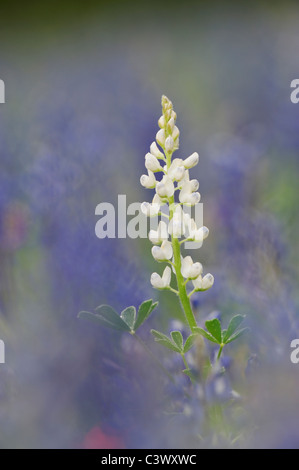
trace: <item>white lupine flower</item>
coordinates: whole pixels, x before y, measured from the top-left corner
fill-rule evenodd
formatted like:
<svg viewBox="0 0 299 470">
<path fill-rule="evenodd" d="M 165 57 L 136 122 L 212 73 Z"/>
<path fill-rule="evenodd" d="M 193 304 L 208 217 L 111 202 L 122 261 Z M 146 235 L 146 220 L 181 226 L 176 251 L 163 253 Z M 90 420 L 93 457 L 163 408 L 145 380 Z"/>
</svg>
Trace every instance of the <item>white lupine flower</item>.
<svg viewBox="0 0 299 470">
<path fill-rule="evenodd" d="M 156 136 L 156 140 L 158 144 L 162 147 L 164 147 L 165 143 L 165 138 L 166 138 L 165 134 L 165 130 L 164 129 L 160 129 L 157 133 Z"/>
<path fill-rule="evenodd" d="M 173 251 L 171 242 L 167 241 L 163 241 L 161 247 L 155 246 L 152 247 L 152 254 L 154 258 L 158 261 L 165 261 L 170 260 L 173 254 Z"/>
<path fill-rule="evenodd" d="M 158 159 L 163 159 L 164 161 L 164 156 L 162 152 L 158 149 L 156 142 L 153 142 L 150 147 L 150 153 L 156 157 Z"/>
<path fill-rule="evenodd" d="M 158 225 L 158 226 L 157 230 L 155 230 L 151 229 L 148 236 L 150 241 L 154 244 L 159 244 L 168 239 L 168 230 L 167 225 L 164 221 L 160 221 Z"/>
<path fill-rule="evenodd" d="M 207 238 L 209 234 L 209 229 L 205 226 L 203 226 L 196 230 L 190 232 L 190 234 L 189 238 L 194 241 L 197 242 L 201 242 Z"/>
<path fill-rule="evenodd" d="M 199 193 L 197 192 L 190 192 L 190 186 L 188 185 L 184 185 L 180 192 L 179 197 L 180 202 L 187 205 L 193 205 L 197 204 L 200 200 L 201 197 Z"/>
<path fill-rule="evenodd" d="M 172 137 L 170 136 L 168 136 L 165 141 L 165 149 L 167 152 L 171 152 L 173 150 L 174 146 L 174 141 Z"/>
<path fill-rule="evenodd" d="M 186 171 L 183 165 L 183 160 L 178 158 L 173 160 L 168 170 L 167 171 L 168 176 L 174 181 L 180 181 L 184 178 L 185 172 Z"/>
<path fill-rule="evenodd" d="M 157 216 L 160 210 L 160 205 L 156 203 L 151 204 L 148 202 L 143 202 L 140 207 L 141 207 L 141 212 L 145 215 L 150 217 L 154 217 Z"/>
<path fill-rule="evenodd" d="M 156 185 L 156 180 L 154 175 L 152 171 L 150 170 L 148 170 L 148 175 L 142 175 L 140 178 L 140 182 L 142 186 L 149 189 L 154 188 Z"/>
<path fill-rule="evenodd" d="M 193 263 L 191 256 L 186 256 L 186 257 L 182 259 L 181 268 L 181 272 L 184 278 L 189 279 L 194 279 L 198 277 L 202 272 L 203 268 L 201 263 L 197 262 Z"/>
<path fill-rule="evenodd" d="M 199 160 L 199 156 L 197 152 L 194 152 L 193 154 L 188 157 L 188 158 L 184 160 L 184 165 L 186 169 L 188 169 L 192 168 L 197 165 L 197 164 Z"/>
<path fill-rule="evenodd" d="M 171 197 L 174 193 L 174 185 L 171 179 L 166 175 L 164 175 L 161 181 L 161 182 L 158 183 L 156 187 L 156 191 L 159 197 L 163 198 L 167 197 Z"/>
<path fill-rule="evenodd" d="M 162 169 L 162 168 L 158 160 L 155 156 L 150 153 L 147 153 L 145 156 L 145 167 L 153 172 L 161 171 Z"/>
<path fill-rule="evenodd" d="M 151 283 L 154 288 L 160 289 L 164 289 L 169 287 L 170 286 L 171 276 L 171 268 L 167 265 L 162 275 L 162 277 L 157 273 L 156 272 L 152 273 L 151 278 Z"/>
<path fill-rule="evenodd" d="M 208 273 L 203 278 L 201 275 L 197 278 L 193 280 L 192 281 L 193 284 L 195 289 L 203 291 L 203 290 L 207 290 L 212 287 L 212 286 L 214 283 L 214 278 L 212 274 Z"/>
</svg>

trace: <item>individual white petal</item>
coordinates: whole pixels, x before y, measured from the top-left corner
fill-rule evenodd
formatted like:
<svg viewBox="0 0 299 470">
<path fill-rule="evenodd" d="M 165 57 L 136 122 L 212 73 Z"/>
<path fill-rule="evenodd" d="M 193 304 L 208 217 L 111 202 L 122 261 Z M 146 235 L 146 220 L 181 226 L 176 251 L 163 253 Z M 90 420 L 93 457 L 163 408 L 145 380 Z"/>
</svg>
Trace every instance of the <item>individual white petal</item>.
<svg viewBox="0 0 299 470">
<path fill-rule="evenodd" d="M 173 131 L 175 123 L 174 117 L 172 116 L 169 120 L 167 126 L 168 132 L 172 133 L 171 132 Z"/>
<path fill-rule="evenodd" d="M 194 241 L 199 242 L 201 242 L 208 237 L 209 233 L 209 229 L 205 226 L 204 226 L 202 227 L 201 227 L 193 233 L 193 235 Z"/>
<path fill-rule="evenodd" d="M 179 182 L 180 181 L 184 178 L 185 168 L 182 166 L 175 169 L 177 170 L 174 171 L 173 178 L 174 180 Z"/>
<path fill-rule="evenodd" d="M 145 167 L 153 172 L 160 171 L 162 170 L 162 168 L 158 160 L 155 156 L 150 153 L 147 153 L 145 157 Z"/>
<path fill-rule="evenodd" d="M 199 187 L 199 183 L 197 179 L 192 179 L 190 182 L 190 186 L 191 192 L 195 192 L 197 191 Z"/>
<path fill-rule="evenodd" d="M 164 252 L 165 258 L 165 259 L 170 260 L 173 254 L 173 251 L 171 242 L 167 241 L 163 241 L 162 245 L 161 246 L 162 251 Z"/>
<path fill-rule="evenodd" d="M 203 267 L 201 263 L 199 262 L 195 262 L 197 263 L 193 263 L 190 269 L 189 273 L 189 277 L 190 279 L 194 279 L 198 277 L 202 272 L 203 271 Z"/>
<path fill-rule="evenodd" d="M 174 146 L 174 141 L 172 137 L 170 136 L 168 136 L 165 141 L 165 149 L 167 152 L 171 152 L 173 150 Z"/>
<path fill-rule="evenodd" d="M 196 290 L 201 290 L 202 288 L 202 277 L 200 274 L 196 279 L 192 280 L 193 285 Z"/>
<path fill-rule="evenodd" d="M 187 257 L 183 258 L 181 265 L 181 272 L 184 278 L 189 278 L 190 269 L 193 263 L 191 256 L 185 256 Z"/>
<path fill-rule="evenodd" d="M 163 273 L 162 278 L 162 282 L 163 280 L 164 287 L 168 287 L 170 285 L 171 279 L 171 268 L 168 266 L 166 266 Z"/>
<path fill-rule="evenodd" d="M 159 145 L 163 147 L 164 147 L 165 143 L 165 130 L 163 129 L 161 129 L 157 132 L 156 136 L 156 140 Z"/>
<path fill-rule="evenodd" d="M 154 188 L 156 185 L 156 180 L 154 175 L 152 171 L 150 170 L 148 170 L 148 175 L 143 175 L 140 177 L 140 181 L 141 185 L 149 189 L 152 188 Z"/>
<path fill-rule="evenodd" d="M 176 139 L 178 139 L 180 132 L 177 126 L 174 126 L 172 133 L 172 136 L 175 142 Z"/>
<path fill-rule="evenodd" d="M 203 290 L 201 291 L 211 288 L 214 283 L 214 278 L 212 274 L 208 273 L 203 278 L 201 275 L 197 278 L 192 281 L 193 284 L 195 289 L 198 290 Z"/>
<path fill-rule="evenodd" d="M 165 127 L 165 119 L 163 115 L 159 118 L 158 123 L 158 124 L 161 129 Z"/>
<path fill-rule="evenodd" d="M 159 289 L 163 288 L 164 287 L 164 283 L 161 277 L 158 273 L 154 272 L 155 273 L 152 273 L 150 281 L 153 287 Z"/>
<path fill-rule="evenodd" d="M 158 159 L 164 159 L 164 155 L 163 154 L 159 149 L 156 143 L 157 142 L 153 142 L 150 146 L 150 153 L 156 157 Z"/>
<path fill-rule="evenodd" d="M 199 160 L 199 156 L 197 152 L 194 152 L 193 154 L 188 157 L 188 158 L 184 160 L 184 165 L 186 169 L 189 169 L 197 165 L 197 164 Z"/>
</svg>

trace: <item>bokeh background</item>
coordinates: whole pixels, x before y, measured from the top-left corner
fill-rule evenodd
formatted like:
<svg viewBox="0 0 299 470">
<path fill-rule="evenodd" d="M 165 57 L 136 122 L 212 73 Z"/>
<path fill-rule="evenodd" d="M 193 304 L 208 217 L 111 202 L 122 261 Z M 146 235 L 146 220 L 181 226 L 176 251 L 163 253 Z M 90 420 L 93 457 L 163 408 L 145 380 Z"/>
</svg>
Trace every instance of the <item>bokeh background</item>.
<svg viewBox="0 0 299 470">
<path fill-rule="evenodd" d="M 299 337 L 298 310 L 298 238 L 299 106 L 290 102 L 290 82 L 299 75 L 299 15 L 294 2 L 241 4 L 221 2 L 168 3 L 92 2 L 32 2 L 28 5 L 3 3 L 0 22 L 0 77 L 6 83 L 6 103 L 0 106 L 0 337 L 6 344 L 6 363 L 0 365 L 0 447 L 80 447 L 181 447 L 187 443 L 164 433 L 159 421 L 163 392 L 157 371 L 139 348 L 116 333 L 99 329 L 76 318 L 79 311 L 107 303 L 119 310 L 152 297 L 161 302 L 149 325 L 168 331 L 170 314 L 181 320 L 181 313 L 171 294 L 160 294 L 150 288 L 150 273 L 158 267 L 151 257 L 149 240 L 97 239 L 94 234 L 96 205 L 104 201 L 116 204 L 118 194 L 126 194 L 128 202 L 149 200 L 151 194 L 139 185 L 144 166 L 144 156 L 157 131 L 161 94 L 165 94 L 173 101 L 181 134 L 179 156 L 183 158 L 198 150 L 201 162 L 191 174 L 199 179 L 204 209 L 204 221 L 211 233 L 197 257 L 215 277 L 215 286 L 195 300 L 199 318 L 205 318 L 214 311 L 220 312 L 224 321 L 233 313 L 244 313 L 251 332 L 231 350 L 239 375 L 248 425 L 240 443 L 241 447 L 299 447 L 299 366 L 290 362 L 290 340 Z M 145 327 L 141 336 L 161 355 Z M 248 367 L 255 371 L 248 377 Z"/>
</svg>

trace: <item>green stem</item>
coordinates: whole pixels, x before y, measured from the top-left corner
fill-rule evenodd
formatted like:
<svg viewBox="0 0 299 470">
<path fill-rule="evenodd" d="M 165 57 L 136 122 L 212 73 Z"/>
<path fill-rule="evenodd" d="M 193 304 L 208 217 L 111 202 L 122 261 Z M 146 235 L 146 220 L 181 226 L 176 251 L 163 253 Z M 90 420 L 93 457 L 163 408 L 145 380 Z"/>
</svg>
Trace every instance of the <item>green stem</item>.
<svg viewBox="0 0 299 470">
<path fill-rule="evenodd" d="M 185 281 L 181 273 L 181 258 L 180 247 L 178 239 L 172 236 L 172 243 L 174 259 L 174 267 L 177 279 L 178 290 L 179 292 L 179 296 L 186 318 L 188 323 L 191 330 L 195 327 L 197 327 L 197 325 L 191 306 L 190 300 L 187 293 Z"/>
<path fill-rule="evenodd" d="M 220 347 L 217 357 L 217 362 L 219 360 L 224 346 L 225 345 L 221 344 Z"/>
<path fill-rule="evenodd" d="M 147 353 L 150 357 L 156 364 L 164 374 L 166 374 L 169 379 L 174 383 L 175 383 L 175 381 L 173 377 L 163 365 L 152 352 L 148 347 L 144 341 L 134 332 L 132 334 L 139 343 Z"/>
<path fill-rule="evenodd" d="M 189 367 L 185 357 L 185 354 L 183 353 L 181 353 L 182 358 L 185 366 L 187 370 L 188 368 L 189 370 Z"/>
</svg>

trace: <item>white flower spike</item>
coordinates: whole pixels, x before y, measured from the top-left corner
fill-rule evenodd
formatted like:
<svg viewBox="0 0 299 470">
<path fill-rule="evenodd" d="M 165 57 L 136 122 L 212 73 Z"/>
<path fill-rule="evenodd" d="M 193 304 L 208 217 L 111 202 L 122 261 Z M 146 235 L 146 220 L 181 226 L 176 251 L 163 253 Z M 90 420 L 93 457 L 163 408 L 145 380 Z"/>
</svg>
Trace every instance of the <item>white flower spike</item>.
<svg viewBox="0 0 299 470">
<path fill-rule="evenodd" d="M 178 290 L 173 289 L 170 285 L 171 279 L 171 269 L 168 265 L 161 276 L 156 273 L 151 274 L 151 285 L 158 289 L 168 289 L 179 296 L 191 331 L 197 324 L 190 303 L 190 298 L 193 293 L 200 290 L 207 290 L 213 285 L 214 279 L 210 273 L 202 277 L 203 267 L 200 262 L 193 262 L 192 256 L 181 257 L 180 243 L 187 241 L 202 242 L 208 235 L 209 231 L 207 227 L 198 228 L 195 221 L 188 212 L 184 210 L 184 206 L 193 206 L 199 203 L 201 197 L 198 191 L 199 183 L 196 179 L 190 180 L 189 170 L 198 164 L 199 156 L 197 152 L 192 153 L 187 159 L 177 158 L 173 159 L 173 154 L 179 147 L 179 138 L 180 132 L 176 124 L 177 115 L 173 109 L 173 104 L 164 94 L 161 101 L 162 105 L 162 115 L 158 121 L 159 129 L 156 135 L 156 141 L 150 145 L 150 152 L 145 155 L 145 165 L 148 171 L 148 175 L 142 175 L 140 181 L 142 186 L 156 190 L 151 204 L 145 201 L 140 207 L 144 214 L 151 217 L 159 215 L 168 217 L 167 211 L 160 212 L 160 208 L 166 205 L 169 209 L 169 221 L 167 226 L 164 220 L 159 222 L 157 230 L 150 230 L 149 239 L 154 245 L 151 252 L 156 261 L 170 263 L 177 278 Z M 188 295 L 186 286 L 191 280 L 195 288 Z M 155 172 L 163 172 L 162 178 L 157 182 Z M 180 242 L 178 238 L 183 238 Z"/>
</svg>

